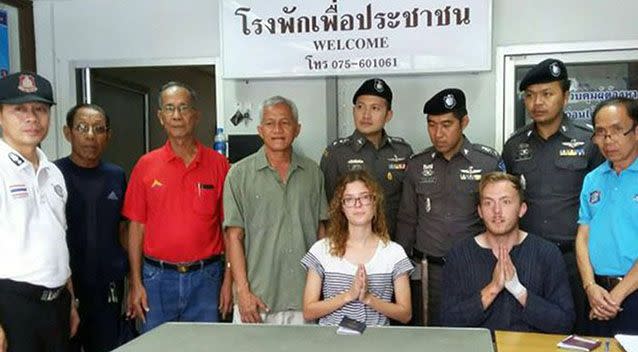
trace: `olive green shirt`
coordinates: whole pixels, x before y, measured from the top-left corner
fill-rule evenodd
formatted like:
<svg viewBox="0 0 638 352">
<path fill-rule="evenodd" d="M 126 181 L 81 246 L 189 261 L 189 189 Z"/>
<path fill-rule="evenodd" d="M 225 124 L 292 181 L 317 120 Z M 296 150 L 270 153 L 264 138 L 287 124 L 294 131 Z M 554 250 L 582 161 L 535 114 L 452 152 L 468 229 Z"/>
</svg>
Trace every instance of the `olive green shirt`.
<svg viewBox="0 0 638 352">
<path fill-rule="evenodd" d="M 314 161 L 293 152 L 285 184 L 280 178 L 276 170 L 269 165 L 263 148 L 232 166 L 226 178 L 223 197 L 224 215 L 224 227 L 243 227 L 247 276 L 251 291 L 267 305 L 273 313 L 288 310 L 301 310 L 306 273 L 299 262 L 316 240 L 320 221 L 328 219 L 327 206 L 322 172 Z"/>
</svg>

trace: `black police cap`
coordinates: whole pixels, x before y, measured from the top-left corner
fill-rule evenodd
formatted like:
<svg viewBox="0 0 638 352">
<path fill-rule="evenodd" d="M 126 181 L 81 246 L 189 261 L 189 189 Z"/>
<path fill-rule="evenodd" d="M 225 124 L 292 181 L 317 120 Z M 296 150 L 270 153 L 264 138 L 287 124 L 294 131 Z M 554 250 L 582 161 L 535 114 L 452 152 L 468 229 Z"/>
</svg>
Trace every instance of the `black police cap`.
<svg viewBox="0 0 638 352">
<path fill-rule="evenodd" d="M 389 107 L 391 106 L 393 94 L 390 88 L 384 80 L 379 78 L 371 78 L 373 79 L 366 80 L 358 89 L 355 93 L 353 99 L 353 104 L 355 104 L 358 97 L 362 95 L 372 95 L 377 96 L 383 98 L 387 101 Z"/>
<path fill-rule="evenodd" d="M 30 102 L 42 102 L 50 105 L 54 105 L 53 94 L 51 83 L 45 78 L 32 72 L 20 72 L 11 74 L 0 80 L 0 104 L 18 104 Z"/>
<path fill-rule="evenodd" d="M 462 90 L 455 88 L 448 88 L 439 92 L 427 101 L 424 106 L 423 111 L 424 114 L 433 115 L 440 115 L 460 110 L 466 108 L 466 100 L 465 95 Z"/>
<path fill-rule="evenodd" d="M 529 86 L 534 84 L 545 83 L 556 81 L 560 81 L 568 78 L 567 70 L 563 62 L 557 59 L 549 58 L 544 60 L 530 69 L 519 84 L 519 91 L 524 91 Z"/>
</svg>

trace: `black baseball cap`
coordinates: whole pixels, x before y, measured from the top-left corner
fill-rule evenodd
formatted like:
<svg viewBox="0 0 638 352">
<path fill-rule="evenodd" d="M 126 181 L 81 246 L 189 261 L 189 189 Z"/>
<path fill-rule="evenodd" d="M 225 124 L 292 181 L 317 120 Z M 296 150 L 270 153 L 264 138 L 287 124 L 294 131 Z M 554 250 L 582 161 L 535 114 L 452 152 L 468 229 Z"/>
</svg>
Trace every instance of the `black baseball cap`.
<svg viewBox="0 0 638 352">
<path fill-rule="evenodd" d="M 45 78 L 32 72 L 25 71 L 11 74 L 0 80 L 0 104 L 20 104 L 30 102 L 42 102 L 51 105 L 55 105 L 51 83 Z"/>
<path fill-rule="evenodd" d="M 567 70 L 563 62 L 558 59 L 548 58 L 531 68 L 523 78 L 519 85 L 519 91 L 524 91 L 530 85 L 542 83 L 549 83 L 555 81 L 560 81 L 568 78 Z"/>
<path fill-rule="evenodd" d="M 457 88 L 448 88 L 442 90 L 436 94 L 425 103 L 423 109 L 423 114 L 434 115 L 442 115 L 444 114 L 458 111 L 462 109 L 466 109 L 466 100 L 464 92 Z"/>
<path fill-rule="evenodd" d="M 362 95 L 371 95 L 380 97 L 385 99 L 388 104 L 388 108 L 392 107 L 391 106 L 393 94 L 390 88 L 384 80 L 379 78 L 371 78 L 373 79 L 366 80 L 358 89 L 355 93 L 353 99 L 353 104 L 355 104 L 358 97 Z"/>
</svg>

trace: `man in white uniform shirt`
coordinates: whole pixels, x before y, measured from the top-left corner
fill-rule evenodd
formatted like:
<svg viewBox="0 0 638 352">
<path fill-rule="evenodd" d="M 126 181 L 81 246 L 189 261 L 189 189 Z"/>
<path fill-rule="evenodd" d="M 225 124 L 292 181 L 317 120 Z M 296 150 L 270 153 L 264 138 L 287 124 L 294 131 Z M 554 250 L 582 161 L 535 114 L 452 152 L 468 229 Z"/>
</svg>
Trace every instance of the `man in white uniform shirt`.
<svg viewBox="0 0 638 352">
<path fill-rule="evenodd" d="M 54 104 L 51 83 L 44 78 L 31 72 L 19 72 L 0 80 L 0 126 L 2 133 L 0 144 L 0 352 L 64 352 L 68 350 L 69 336 L 75 333 L 79 320 L 70 282 L 69 256 L 66 241 L 65 205 L 67 194 L 63 176 L 57 167 L 49 161 L 38 145 L 47 134 L 50 120 L 50 107 Z"/>
</svg>

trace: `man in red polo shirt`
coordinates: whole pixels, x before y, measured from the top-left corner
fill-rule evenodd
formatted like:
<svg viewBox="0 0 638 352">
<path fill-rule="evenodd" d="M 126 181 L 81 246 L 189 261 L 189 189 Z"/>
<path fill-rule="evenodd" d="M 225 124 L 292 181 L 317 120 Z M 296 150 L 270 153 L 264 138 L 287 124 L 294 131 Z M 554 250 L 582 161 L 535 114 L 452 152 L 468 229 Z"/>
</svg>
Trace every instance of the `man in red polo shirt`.
<svg viewBox="0 0 638 352">
<path fill-rule="evenodd" d="M 167 321 L 218 322 L 218 304 L 221 308 L 223 315 L 230 306 L 231 288 L 229 275 L 225 276 L 222 285 L 223 267 L 219 257 L 223 251 L 222 222 L 223 218 L 222 201 L 223 184 L 230 165 L 225 158 L 196 140 L 194 131 L 200 115 L 195 106 L 196 94 L 189 86 L 178 82 L 169 82 L 160 90 L 158 117 L 169 139 L 165 145 L 142 156 L 133 169 L 123 208 L 123 215 L 131 220 L 129 231 L 130 291 L 127 315 L 143 319 L 142 332 L 146 332 Z"/>
</svg>

